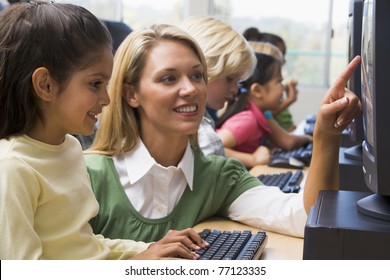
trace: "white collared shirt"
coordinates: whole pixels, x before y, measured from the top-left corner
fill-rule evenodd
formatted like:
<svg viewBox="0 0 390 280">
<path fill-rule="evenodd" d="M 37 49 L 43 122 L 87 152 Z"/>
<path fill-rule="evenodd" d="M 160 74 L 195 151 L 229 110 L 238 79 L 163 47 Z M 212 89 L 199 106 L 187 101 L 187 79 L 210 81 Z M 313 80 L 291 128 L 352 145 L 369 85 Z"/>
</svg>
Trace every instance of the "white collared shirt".
<svg viewBox="0 0 390 280">
<path fill-rule="evenodd" d="M 150 218 L 159 218 L 167 216 L 177 204 L 187 185 L 192 190 L 194 167 L 194 156 L 189 142 L 183 157 L 177 167 L 173 166 L 165 167 L 159 164 L 153 159 L 140 138 L 136 147 L 131 151 L 120 156 L 113 158 L 114 164 L 120 178 L 120 181 L 130 201 L 134 207 L 142 216 Z"/>
<path fill-rule="evenodd" d="M 177 166 L 164 167 L 154 161 L 140 138 L 138 144 L 129 152 L 117 157 L 113 157 L 114 164 L 120 178 L 121 183 L 132 205 L 143 217 L 156 219 L 164 217 L 171 213 L 181 197 L 187 185 L 192 191 L 194 170 L 194 155 L 189 142 L 183 157 Z M 228 217 L 233 220 L 242 222 L 255 227 L 301 237 L 303 236 L 307 216 L 303 206 L 303 192 L 296 194 L 284 194 L 276 187 L 260 186 L 246 191 L 235 200 L 231 205 L 228 212 Z"/>
</svg>

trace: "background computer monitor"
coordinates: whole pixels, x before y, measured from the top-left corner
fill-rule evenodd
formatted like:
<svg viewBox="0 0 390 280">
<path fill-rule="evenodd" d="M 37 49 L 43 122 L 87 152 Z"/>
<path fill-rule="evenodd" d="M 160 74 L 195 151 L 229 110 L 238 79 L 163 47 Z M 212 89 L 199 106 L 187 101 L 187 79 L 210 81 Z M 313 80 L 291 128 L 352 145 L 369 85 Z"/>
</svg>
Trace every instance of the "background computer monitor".
<svg viewBox="0 0 390 280">
<path fill-rule="evenodd" d="M 349 5 L 348 26 L 348 57 L 350 62 L 356 55 L 361 55 L 362 20 L 363 8 L 363 0 L 350 0 Z M 364 139 L 363 122 L 362 115 L 358 115 L 348 127 L 349 136 L 352 144 L 351 147 L 344 150 L 344 156 L 349 159 L 362 161 L 362 143 Z M 347 87 L 352 91 L 361 99 L 361 70 L 356 68 L 349 81 Z"/>
<path fill-rule="evenodd" d="M 390 61 L 390 38 L 389 34 L 390 26 L 390 1 L 386 0 L 364 0 L 362 28 L 362 48 L 361 77 L 362 79 L 361 88 L 363 111 L 364 141 L 362 146 L 364 179 L 368 188 L 374 192 L 374 194 L 358 201 L 358 210 L 363 213 L 382 219 L 390 220 L 390 106 L 390 81 L 389 77 Z"/>
</svg>

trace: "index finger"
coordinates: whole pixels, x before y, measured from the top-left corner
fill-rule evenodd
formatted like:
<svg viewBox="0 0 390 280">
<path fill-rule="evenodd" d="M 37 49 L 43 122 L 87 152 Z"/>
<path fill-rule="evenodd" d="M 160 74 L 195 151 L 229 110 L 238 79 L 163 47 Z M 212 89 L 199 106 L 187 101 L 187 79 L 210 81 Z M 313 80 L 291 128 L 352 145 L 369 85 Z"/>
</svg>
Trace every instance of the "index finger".
<svg viewBox="0 0 390 280">
<path fill-rule="evenodd" d="M 334 83 L 332 87 L 335 88 L 339 87 L 343 89 L 344 89 L 353 72 L 354 72 L 359 64 L 360 64 L 361 58 L 358 54 L 347 66 L 345 70 L 340 74 Z"/>
</svg>

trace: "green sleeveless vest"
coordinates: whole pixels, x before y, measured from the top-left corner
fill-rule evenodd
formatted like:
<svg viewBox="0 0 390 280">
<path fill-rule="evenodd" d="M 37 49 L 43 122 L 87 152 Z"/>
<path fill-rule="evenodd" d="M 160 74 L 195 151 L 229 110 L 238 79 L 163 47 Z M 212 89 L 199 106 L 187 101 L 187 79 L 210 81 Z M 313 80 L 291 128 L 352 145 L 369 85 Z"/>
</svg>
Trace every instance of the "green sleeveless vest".
<svg viewBox="0 0 390 280">
<path fill-rule="evenodd" d="M 164 237 L 169 229 L 181 230 L 195 225 L 210 217 L 226 217 L 227 210 L 233 201 L 245 191 L 262 184 L 257 178 L 252 176 L 239 161 L 232 159 L 227 159 L 221 156 L 205 156 L 200 153 L 195 153 L 195 162 L 193 192 L 187 187 L 177 205 L 168 216 L 157 219 L 149 219 L 142 216 L 134 209 L 121 185 L 111 157 L 97 154 L 86 154 L 85 158 L 93 189 L 100 206 L 98 215 L 90 221 L 95 234 L 102 234 L 106 237 L 113 239 L 117 238 L 148 242 L 156 241 Z"/>
</svg>

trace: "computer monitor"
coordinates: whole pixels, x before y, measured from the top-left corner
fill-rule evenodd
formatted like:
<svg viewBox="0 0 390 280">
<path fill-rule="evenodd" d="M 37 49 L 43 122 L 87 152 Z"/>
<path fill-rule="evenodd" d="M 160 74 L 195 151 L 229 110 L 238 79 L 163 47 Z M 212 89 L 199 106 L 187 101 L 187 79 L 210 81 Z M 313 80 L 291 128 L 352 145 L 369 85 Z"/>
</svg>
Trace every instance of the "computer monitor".
<svg viewBox="0 0 390 280">
<path fill-rule="evenodd" d="M 350 61 L 357 55 L 361 55 L 362 20 L 363 8 L 363 0 L 350 0 L 349 5 L 348 26 L 347 24 L 348 32 L 348 61 Z M 349 159 L 362 161 L 362 143 L 364 139 L 363 122 L 362 115 L 358 115 L 351 123 L 348 128 L 349 135 L 352 145 L 348 148 L 344 150 L 344 156 Z M 348 88 L 352 91 L 361 99 L 361 70 L 357 68 L 352 75 L 347 85 Z"/>
<path fill-rule="evenodd" d="M 389 75 L 388 73 L 390 65 L 390 38 L 389 34 L 390 26 L 390 1 L 386 0 L 365 0 L 363 10 L 362 33 L 362 54 L 361 71 L 362 79 L 361 88 L 363 111 L 364 140 L 362 146 L 364 179 L 367 187 L 375 193 L 358 201 L 357 207 L 360 212 L 381 219 L 390 220 L 390 106 L 390 94 Z"/>
</svg>

